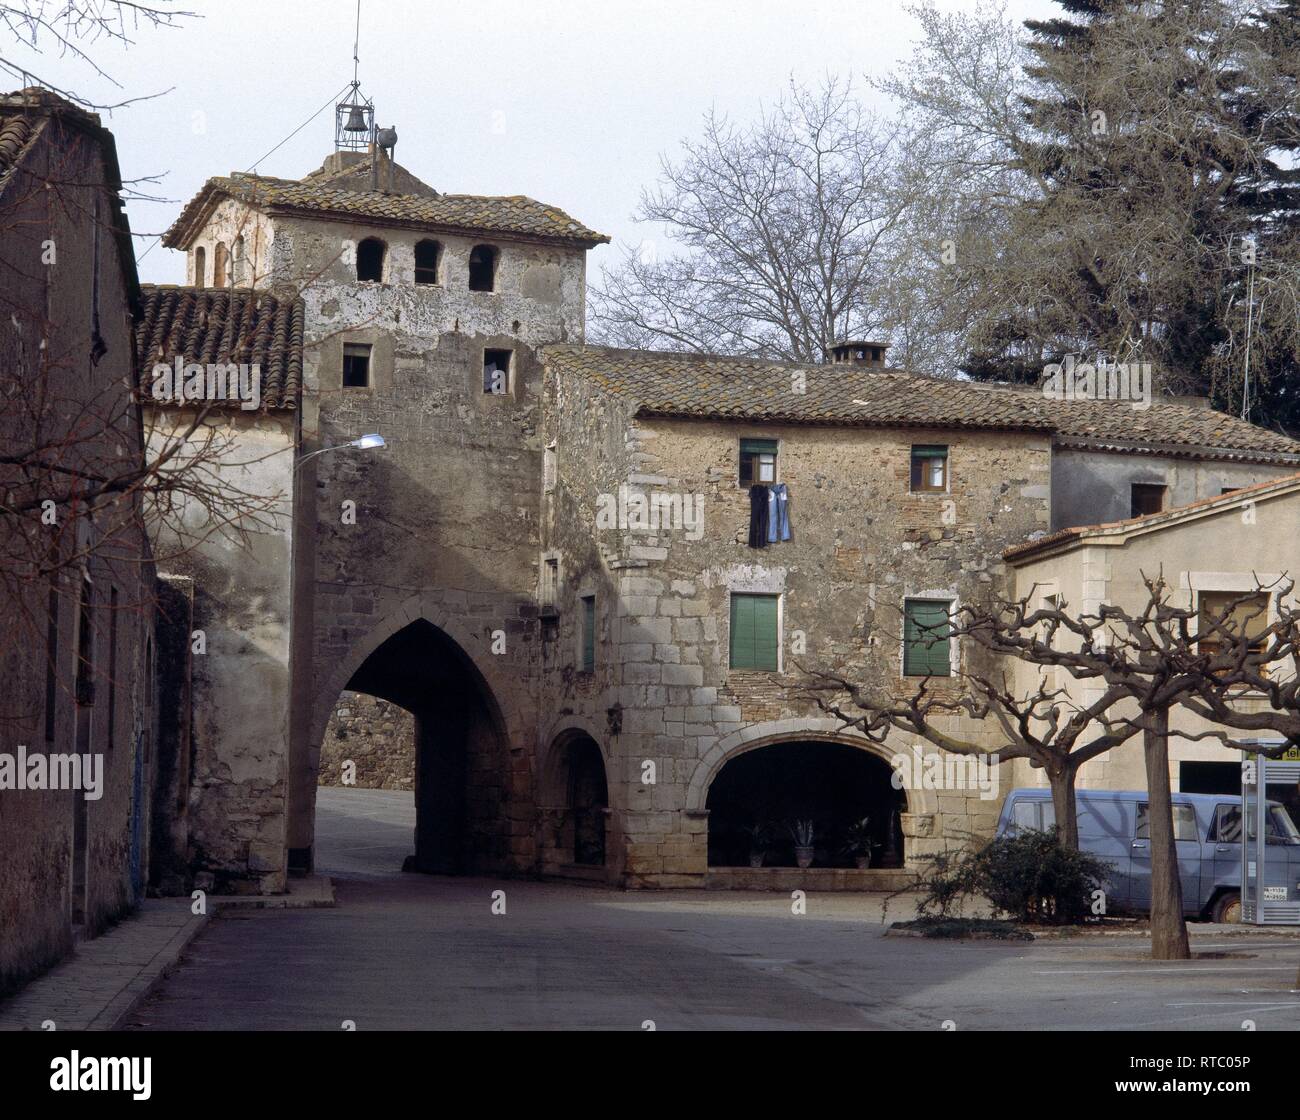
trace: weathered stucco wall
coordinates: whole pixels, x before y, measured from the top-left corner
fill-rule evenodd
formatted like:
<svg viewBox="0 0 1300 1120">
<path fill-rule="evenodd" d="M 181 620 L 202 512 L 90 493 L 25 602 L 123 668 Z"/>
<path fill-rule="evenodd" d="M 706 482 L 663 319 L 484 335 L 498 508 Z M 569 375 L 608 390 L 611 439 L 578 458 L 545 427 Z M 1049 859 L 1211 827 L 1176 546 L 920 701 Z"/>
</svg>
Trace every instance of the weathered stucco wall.
<svg viewBox="0 0 1300 1120">
<path fill-rule="evenodd" d="M 1199 591 L 1247 593 L 1300 570 L 1300 494 L 1294 488 L 1271 494 L 1258 495 L 1147 531 L 1117 535 L 1110 540 L 1093 538 L 1018 566 L 1015 579 L 1022 595 L 1038 583 L 1040 595 L 1062 594 L 1072 612 L 1094 612 L 1105 602 L 1139 613 L 1150 597 L 1141 577 L 1164 574 L 1174 607 L 1194 609 Z M 1079 773 L 1079 786 L 1112 789 L 1146 789 L 1147 783 L 1140 736 L 1083 766 Z M 1171 714 L 1170 773 L 1173 789 L 1178 790 L 1181 763 L 1192 761 L 1237 764 L 1241 756 L 1211 740 L 1191 740 L 1178 734 L 1196 735 L 1208 729 L 1207 722 L 1177 709 Z M 1079 704 L 1089 703 L 1100 691 L 1058 670 L 1054 681 Z M 1014 773 L 1017 786 L 1046 785 L 1041 773 L 1018 761 Z M 1264 699 L 1243 694 L 1240 701 L 1244 709 L 1264 706 Z M 1021 664 L 1017 672 L 1023 686 L 1028 686 L 1030 668 Z M 1280 665 L 1274 670 L 1286 679 L 1289 669 Z"/>
<path fill-rule="evenodd" d="M 192 580 L 191 638 L 188 725 L 190 765 L 187 813 L 188 859 L 196 887 L 243 893 L 267 893 L 285 889 L 285 817 L 288 782 L 293 468 L 296 419 L 293 413 L 266 414 L 227 410 L 211 414 L 193 443 L 200 447 L 208 432 L 231 448 L 221 468 L 220 482 L 232 495 L 240 491 L 271 500 L 268 508 L 243 524 L 244 533 L 214 525 L 204 508 L 192 502 L 181 509 L 176 532 L 168 525 L 156 541 L 160 572 Z M 150 414 L 151 444 L 155 451 L 191 421 L 189 410 L 154 408 Z"/>
<path fill-rule="evenodd" d="M 1300 463 L 1255 463 L 1208 459 L 1202 460 L 1060 448 L 1053 455 L 1052 480 L 1053 504 L 1052 529 L 1108 523 L 1131 517 L 1131 484 L 1140 483 L 1166 486 L 1165 508 L 1171 508 L 1217 496 L 1225 489 L 1240 488 L 1295 472 Z"/>
</svg>

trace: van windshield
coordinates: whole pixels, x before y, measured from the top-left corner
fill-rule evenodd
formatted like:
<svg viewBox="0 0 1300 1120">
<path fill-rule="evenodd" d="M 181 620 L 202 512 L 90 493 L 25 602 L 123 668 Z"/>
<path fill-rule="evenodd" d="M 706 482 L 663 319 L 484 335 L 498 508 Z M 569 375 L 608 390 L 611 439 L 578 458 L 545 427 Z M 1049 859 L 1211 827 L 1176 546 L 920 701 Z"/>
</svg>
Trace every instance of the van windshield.
<svg viewBox="0 0 1300 1120">
<path fill-rule="evenodd" d="M 1270 843 L 1300 844 L 1300 833 L 1286 809 L 1279 803 L 1269 802 L 1267 806 L 1266 823 L 1266 841 Z M 1253 827 L 1251 833 L 1253 839 Z"/>
<path fill-rule="evenodd" d="M 1266 842 L 1272 844 L 1300 844 L 1300 834 L 1285 807 L 1276 802 L 1268 802 L 1266 812 Z M 1221 804 L 1217 807 L 1214 831 L 1216 839 L 1220 842 L 1239 843 L 1241 839 L 1241 808 L 1238 804 Z M 1254 820 L 1249 821 L 1249 839 L 1255 840 Z"/>
</svg>

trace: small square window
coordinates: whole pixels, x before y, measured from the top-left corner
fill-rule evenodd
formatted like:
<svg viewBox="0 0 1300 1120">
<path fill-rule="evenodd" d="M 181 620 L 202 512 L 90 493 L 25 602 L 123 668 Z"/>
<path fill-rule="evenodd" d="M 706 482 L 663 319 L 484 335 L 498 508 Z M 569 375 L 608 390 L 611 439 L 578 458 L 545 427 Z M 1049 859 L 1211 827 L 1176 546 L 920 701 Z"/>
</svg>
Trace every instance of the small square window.
<svg viewBox="0 0 1300 1120">
<path fill-rule="evenodd" d="M 740 444 L 738 483 L 740 487 L 749 487 L 755 485 L 773 485 L 776 481 L 778 441 L 761 439 L 741 439 Z"/>
<path fill-rule="evenodd" d="M 913 445 L 911 449 L 911 491 L 916 492 L 945 492 L 948 487 L 948 447 L 944 445 Z"/>
<path fill-rule="evenodd" d="M 483 361 L 483 391 L 490 394 L 503 395 L 509 392 L 513 351 L 506 349 L 485 349 Z"/>
<path fill-rule="evenodd" d="M 370 374 L 371 344 L 345 343 L 343 349 L 343 386 L 363 388 L 370 386 Z"/>
<path fill-rule="evenodd" d="M 1131 508 L 1130 517 L 1140 517 L 1160 513 L 1164 508 L 1164 503 L 1166 486 L 1156 484 L 1147 484 L 1133 483 L 1131 487 Z"/>
<path fill-rule="evenodd" d="M 1215 657 L 1243 633 L 1247 640 L 1249 654 L 1263 653 L 1266 639 L 1258 636 L 1269 627 L 1270 595 L 1266 592 L 1200 592 L 1197 597 L 1198 621 L 1198 652 Z M 1256 665 L 1254 670 L 1262 676 L 1268 677 L 1268 665 Z"/>
</svg>

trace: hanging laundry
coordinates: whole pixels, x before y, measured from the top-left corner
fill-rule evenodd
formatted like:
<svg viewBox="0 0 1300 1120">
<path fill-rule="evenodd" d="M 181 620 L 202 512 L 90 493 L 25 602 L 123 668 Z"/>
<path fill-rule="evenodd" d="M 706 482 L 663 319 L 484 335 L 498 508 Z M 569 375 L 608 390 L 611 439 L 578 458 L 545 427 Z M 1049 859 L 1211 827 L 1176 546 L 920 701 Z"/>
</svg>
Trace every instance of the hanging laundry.
<svg viewBox="0 0 1300 1120">
<path fill-rule="evenodd" d="M 768 487 L 754 484 L 750 489 L 750 498 L 751 510 L 748 543 L 750 548 L 765 548 L 768 542 L 769 504 Z"/>
<path fill-rule="evenodd" d="M 778 483 L 770 487 L 768 542 L 784 541 L 792 539 L 789 520 L 789 498 L 787 485 L 783 483 Z"/>
</svg>

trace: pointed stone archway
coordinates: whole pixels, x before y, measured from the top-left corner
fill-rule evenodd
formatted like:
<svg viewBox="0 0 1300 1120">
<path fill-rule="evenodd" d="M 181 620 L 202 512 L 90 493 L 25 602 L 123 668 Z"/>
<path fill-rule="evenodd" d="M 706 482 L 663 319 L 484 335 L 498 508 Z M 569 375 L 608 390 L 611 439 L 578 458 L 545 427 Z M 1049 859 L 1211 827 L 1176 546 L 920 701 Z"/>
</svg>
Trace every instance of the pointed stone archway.
<svg viewBox="0 0 1300 1120">
<path fill-rule="evenodd" d="M 388 700 L 411 712 L 416 718 L 416 833 L 408 866 L 413 870 L 453 873 L 528 871 L 534 866 L 531 752 L 519 748 L 530 742 L 523 714 L 514 699 L 508 671 L 493 662 L 488 636 L 471 634 L 424 596 L 415 596 L 375 625 L 354 647 L 350 656 L 317 677 L 322 681 L 314 696 L 309 742 L 295 744 L 291 789 L 291 852 L 300 868 L 312 865 L 316 780 L 321 742 L 340 693 L 346 688 Z"/>
</svg>

